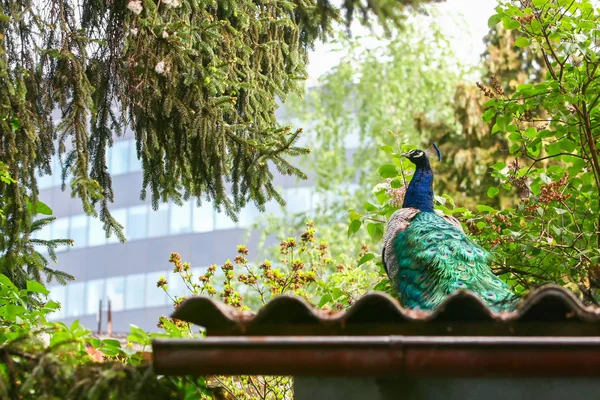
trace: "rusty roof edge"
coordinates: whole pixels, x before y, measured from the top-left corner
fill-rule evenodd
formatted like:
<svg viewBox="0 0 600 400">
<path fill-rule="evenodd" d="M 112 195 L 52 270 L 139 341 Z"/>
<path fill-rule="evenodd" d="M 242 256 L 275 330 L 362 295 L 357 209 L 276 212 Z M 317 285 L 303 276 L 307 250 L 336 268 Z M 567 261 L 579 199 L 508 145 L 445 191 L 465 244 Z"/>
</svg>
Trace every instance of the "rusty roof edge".
<svg viewBox="0 0 600 400">
<path fill-rule="evenodd" d="M 174 312 L 172 317 L 203 326 L 207 328 L 229 326 L 248 326 L 252 324 L 270 322 L 273 312 L 281 307 L 293 305 L 300 307 L 302 311 L 314 321 L 325 325 L 332 324 L 346 323 L 371 304 L 375 303 L 386 305 L 389 309 L 403 320 L 408 322 L 415 321 L 427 322 L 441 319 L 451 312 L 456 313 L 456 306 L 463 306 L 467 304 L 471 307 L 471 312 L 475 311 L 490 321 L 511 321 L 526 317 L 534 311 L 536 307 L 550 301 L 559 301 L 561 305 L 569 309 L 575 316 L 584 321 L 600 321 L 600 309 L 585 306 L 574 294 L 557 285 L 546 285 L 537 289 L 521 299 L 514 311 L 498 313 L 492 312 L 485 302 L 476 294 L 467 290 L 459 291 L 452 294 L 433 312 L 413 310 L 401 307 L 398 300 L 383 292 L 374 292 L 366 294 L 346 310 L 333 313 L 315 308 L 302 297 L 294 295 L 281 295 L 271 300 L 256 313 L 247 311 L 241 311 L 233 307 L 205 296 L 197 296 L 186 299 Z"/>
<path fill-rule="evenodd" d="M 250 337 L 190 339 L 153 339 L 153 357 L 154 372 L 166 375 L 251 375 L 255 374 L 309 376 L 399 376 L 552 376 L 600 376 L 600 369 L 596 368 L 600 360 L 600 337 L 457 337 L 423 336 L 417 337 L 395 336 L 339 337 Z"/>
</svg>

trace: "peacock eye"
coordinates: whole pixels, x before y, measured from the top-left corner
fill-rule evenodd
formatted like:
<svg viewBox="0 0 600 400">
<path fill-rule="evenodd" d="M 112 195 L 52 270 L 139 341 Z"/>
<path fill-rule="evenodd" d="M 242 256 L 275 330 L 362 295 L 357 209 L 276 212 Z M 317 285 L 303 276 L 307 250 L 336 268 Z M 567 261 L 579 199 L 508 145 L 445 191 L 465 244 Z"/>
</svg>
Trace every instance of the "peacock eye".
<svg viewBox="0 0 600 400">
<path fill-rule="evenodd" d="M 413 155 L 415 157 L 422 157 L 424 153 L 421 151 L 415 151 Z"/>
</svg>

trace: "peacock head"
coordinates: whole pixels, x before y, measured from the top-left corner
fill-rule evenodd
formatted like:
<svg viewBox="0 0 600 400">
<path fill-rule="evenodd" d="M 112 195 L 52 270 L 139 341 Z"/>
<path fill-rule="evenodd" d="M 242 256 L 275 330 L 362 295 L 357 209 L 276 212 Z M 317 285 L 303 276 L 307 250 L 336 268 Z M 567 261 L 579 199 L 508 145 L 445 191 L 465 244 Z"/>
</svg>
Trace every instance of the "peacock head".
<svg viewBox="0 0 600 400">
<path fill-rule="evenodd" d="M 407 158 L 418 167 L 429 167 L 429 160 L 426 152 L 420 149 L 415 149 L 401 155 Z M 442 159 L 441 151 L 436 144 L 433 144 L 435 151 L 439 161 L 443 160 Z"/>
</svg>

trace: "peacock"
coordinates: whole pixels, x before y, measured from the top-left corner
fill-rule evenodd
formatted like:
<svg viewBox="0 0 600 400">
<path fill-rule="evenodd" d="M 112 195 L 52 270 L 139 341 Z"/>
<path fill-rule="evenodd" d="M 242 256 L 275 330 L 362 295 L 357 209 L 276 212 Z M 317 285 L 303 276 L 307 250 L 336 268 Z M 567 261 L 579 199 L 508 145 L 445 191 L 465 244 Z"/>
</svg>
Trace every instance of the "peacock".
<svg viewBox="0 0 600 400">
<path fill-rule="evenodd" d="M 464 232 L 459 221 L 451 216 L 439 215 L 434 211 L 433 172 L 426 151 L 416 149 L 402 155 L 410 160 L 417 167 L 406 191 L 402 208 L 396 211 L 390 218 L 384 238 L 384 245 L 382 257 L 385 269 L 398 293 L 402 305 L 407 308 L 428 311 L 433 310 L 449 295 L 461 289 L 470 290 L 478 294 L 491 309 L 496 312 L 512 310 L 518 299 L 509 286 L 493 274 L 489 265 L 490 254 L 472 241 Z M 438 147 L 434 146 L 441 162 L 441 153 Z"/>
</svg>

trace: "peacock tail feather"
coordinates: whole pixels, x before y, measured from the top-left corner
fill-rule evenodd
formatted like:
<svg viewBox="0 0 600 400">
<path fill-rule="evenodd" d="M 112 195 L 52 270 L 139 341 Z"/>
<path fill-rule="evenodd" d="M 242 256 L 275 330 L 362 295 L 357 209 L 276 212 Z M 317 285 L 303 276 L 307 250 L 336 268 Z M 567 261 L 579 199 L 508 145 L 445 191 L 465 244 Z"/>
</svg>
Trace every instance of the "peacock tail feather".
<svg viewBox="0 0 600 400">
<path fill-rule="evenodd" d="M 415 214 L 404 229 L 399 231 L 391 240 L 392 259 L 396 265 L 386 267 L 397 290 L 403 307 L 425 310 L 435 309 L 447 296 L 461 289 L 470 290 L 478 294 L 493 311 L 504 311 L 512 309 L 518 300 L 508 285 L 494 275 L 489 266 L 490 254 L 475 243 L 460 230 L 445 219 L 433 212 L 421 211 Z"/>
</svg>

